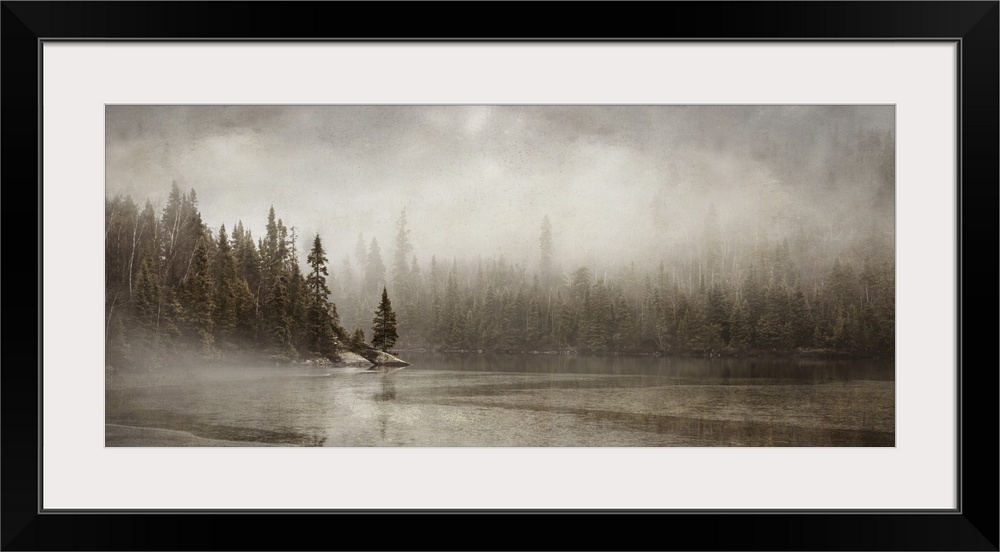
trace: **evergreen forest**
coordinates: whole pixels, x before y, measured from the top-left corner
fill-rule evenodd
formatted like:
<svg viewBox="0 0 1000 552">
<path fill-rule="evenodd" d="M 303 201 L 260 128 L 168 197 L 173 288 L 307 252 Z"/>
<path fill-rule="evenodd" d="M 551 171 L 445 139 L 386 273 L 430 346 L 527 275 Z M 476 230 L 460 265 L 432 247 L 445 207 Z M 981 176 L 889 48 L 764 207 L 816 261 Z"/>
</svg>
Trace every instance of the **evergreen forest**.
<svg viewBox="0 0 1000 552">
<path fill-rule="evenodd" d="M 398 350 L 470 351 L 508 353 L 551 352 L 598 355 L 633 354 L 720 356 L 776 356 L 799 355 L 890 358 L 894 355 L 895 269 L 892 235 L 872 229 L 833 256 L 816 253 L 822 236 L 723 236 L 714 206 L 704 212 L 700 240 L 655 259 L 641 259 L 621 266 L 566 265 L 552 236 L 557 220 L 529 221 L 537 227 L 537 256 L 530 262 L 512 262 L 500 257 L 442 258 L 413 248 L 407 216 L 420 216 L 402 209 L 394 229 L 372 228 L 372 236 L 390 230 L 392 239 L 384 252 L 376 237 L 358 236 L 354 252 L 331 264 L 320 235 L 301 236 L 271 208 L 266 217 L 265 234 L 255 237 L 241 220 L 229 225 L 202 217 L 195 189 L 183 192 L 174 183 L 161 210 L 123 194 L 105 198 L 105 319 L 107 364 L 116 369 L 153 369 L 183 357 L 203 360 L 250 356 L 279 363 L 324 358 L 335 361 L 342 352 L 371 350 L 375 337 L 387 346 L 385 322 L 391 313 L 393 346 Z"/>
</svg>

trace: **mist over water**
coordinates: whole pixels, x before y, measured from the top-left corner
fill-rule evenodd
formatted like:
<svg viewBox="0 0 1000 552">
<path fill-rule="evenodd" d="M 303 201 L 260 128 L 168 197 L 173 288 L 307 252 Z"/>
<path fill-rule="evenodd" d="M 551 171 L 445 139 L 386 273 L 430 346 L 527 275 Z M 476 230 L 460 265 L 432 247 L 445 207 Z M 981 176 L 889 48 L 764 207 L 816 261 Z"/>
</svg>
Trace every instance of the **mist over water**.
<svg viewBox="0 0 1000 552">
<path fill-rule="evenodd" d="M 895 442 L 895 115 L 893 106 L 511 106 L 110 106 L 106 107 L 105 315 L 107 446 L 893 446 Z M 366 371 L 375 346 L 396 351 L 411 366 L 403 370 Z"/>
<path fill-rule="evenodd" d="M 871 361 L 809 361 L 742 359 L 571 358 L 554 355 L 443 355 L 411 353 L 414 365 L 398 371 L 368 372 L 358 368 L 293 366 L 284 368 L 203 366 L 162 371 L 158 377 L 143 376 L 121 377 L 110 382 L 107 392 L 107 446 L 442 446 L 446 447 L 655 446 L 892 446 L 894 442 L 894 377 L 891 363 Z"/>
</svg>

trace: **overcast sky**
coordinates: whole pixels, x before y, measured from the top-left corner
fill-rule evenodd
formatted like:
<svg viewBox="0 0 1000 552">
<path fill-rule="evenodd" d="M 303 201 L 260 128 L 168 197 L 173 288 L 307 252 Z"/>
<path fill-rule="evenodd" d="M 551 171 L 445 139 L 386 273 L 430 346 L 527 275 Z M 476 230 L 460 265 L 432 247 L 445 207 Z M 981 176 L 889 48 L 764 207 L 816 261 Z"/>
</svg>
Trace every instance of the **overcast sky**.
<svg viewBox="0 0 1000 552">
<path fill-rule="evenodd" d="M 353 253 L 358 234 L 378 238 L 386 262 L 391 258 L 396 219 L 405 206 L 415 252 L 423 265 L 436 253 L 439 259 L 505 256 L 510 262 L 537 263 L 538 238 L 543 215 L 551 218 L 557 258 L 565 263 L 593 261 L 624 262 L 656 257 L 666 244 L 682 242 L 700 228 L 709 204 L 716 205 L 725 230 L 738 231 L 749 220 L 763 220 L 789 210 L 798 218 L 817 219 L 830 214 L 831 189 L 854 203 L 840 210 L 861 217 L 885 216 L 873 202 L 873 182 L 853 175 L 845 165 L 844 145 L 867 132 L 888 133 L 894 126 L 893 106 L 305 106 L 107 106 L 107 194 L 129 194 L 139 203 L 148 198 L 161 209 L 173 180 L 185 191 L 195 189 L 204 221 L 216 230 L 223 222 L 230 231 L 239 219 L 260 238 L 269 207 L 299 232 L 301 252 L 319 231 L 335 269 L 345 254 Z"/>
</svg>

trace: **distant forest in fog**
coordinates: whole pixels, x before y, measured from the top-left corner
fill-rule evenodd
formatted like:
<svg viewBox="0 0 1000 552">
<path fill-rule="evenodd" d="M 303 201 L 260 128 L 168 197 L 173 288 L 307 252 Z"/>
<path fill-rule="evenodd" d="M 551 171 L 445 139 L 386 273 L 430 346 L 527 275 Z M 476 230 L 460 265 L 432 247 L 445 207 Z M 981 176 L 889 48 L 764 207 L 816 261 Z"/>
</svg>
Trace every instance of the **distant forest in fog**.
<svg viewBox="0 0 1000 552">
<path fill-rule="evenodd" d="M 398 319 L 398 349 L 476 350 L 504 352 L 559 351 L 592 354 L 778 355 L 797 354 L 892 357 L 894 351 L 895 273 L 894 250 L 895 143 L 891 107 L 846 106 L 629 108 L 509 107 L 488 112 L 445 108 L 394 108 L 392 118 L 372 106 L 351 112 L 345 133 L 353 145 L 371 113 L 379 114 L 382 131 L 365 139 L 401 140 L 385 130 L 418 128 L 412 120 L 455 117 L 455 136 L 434 134 L 430 142 L 450 144 L 439 152 L 419 145 L 419 155 L 386 169 L 385 180 L 410 170 L 416 176 L 449 163 L 471 170 L 462 179 L 488 181 L 479 187 L 455 184 L 397 187 L 394 197 L 374 188 L 302 186 L 297 201 L 286 199 L 295 183 L 252 187 L 253 201 L 224 183 L 209 184 L 211 205 L 202 205 L 204 193 L 176 184 L 200 182 L 199 171 L 221 178 L 218 166 L 199 165 L 185 157 L 204 137 L 203 119 L 236 136 L 271 136 L 286 123 L 260 123 L 252 110 L 223 125 L 230 111 L 218 107 L 195 119 L 194 130 L 157 130 L 153 136 L 172 136 L 162 148 L 150 135 L 150 126 L 162 119 L 156 107 L 109 107 L 109 173 L 105 232 L 107 357 L 113 367 L 155 367 L 182 353 L 210 359 L 252 352 L 280 361 L 301 360 L 359 347 L 358 328 L 370 339 L 373 314 L 385 286 Z M 344 144 L 333 149 L 362 167 L 379 165 Z M 218 146 L 229 141 L 213 136 L 211 143 L 226 154 L 212 163 L 239 163 L 242 155 Z M 261 207 L 259 217 L 231 220 L 233 205 Z M 142 182 L 158 179 L 165 167 L 178 172 L 157 191 Z M 325 247 L 321 275 L 309 253 L 318 243 Z M 335 129 L 341 118 L 334 109 L 319 121 Z M 317 320 L 322 320 L 329 339 L 319 346 Z M 285 121 L 289 113 L 268 111 L 269 117 Z M 552 179 L 552 189 L 536 190 L 544 178 Z M 312 172 L 300 166 L 288 178 Z"/>
</svg>

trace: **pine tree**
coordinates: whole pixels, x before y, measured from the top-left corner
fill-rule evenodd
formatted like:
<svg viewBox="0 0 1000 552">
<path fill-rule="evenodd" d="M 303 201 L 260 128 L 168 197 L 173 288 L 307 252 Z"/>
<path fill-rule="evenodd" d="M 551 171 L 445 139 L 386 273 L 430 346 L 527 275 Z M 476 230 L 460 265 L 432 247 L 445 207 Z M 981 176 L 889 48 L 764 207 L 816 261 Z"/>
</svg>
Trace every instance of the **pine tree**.
<svg viewBox="0 0 1000 552">
<path fill-rule="evenodd" d="M 192 334 L 201 344 L 202 352 L 209 353 L 214 342 L 213 329 L 213 311 L 215 306 L 213 298 L 213 284 L 210 272 L 210 264 L 208 250 L 205 239 L 198 241 L 192 256 L 191 266 L 182 283 L 181 301 L 186 317 L 187 325 Z"/>
<path fill-rule="evenodd" d="M 164 264 L 164 275 L 160 283 L 173 287 L 179 285 L 186 277 L 195 247 L 205 234 L 205 229 L 198 211 L 196 194 L 192 188 L 189 194 L 181 194 L 175 182 L 161 219 L 162 232 L 161 237 L 161 252 Z"/>
<path fill-rule="evenodd" d="M 393 346 L 398 338 L 396 327 L 396 317 L 391 307 L 386 288 L 383 288 L 382 297 L 381 301 L 375 313 L 372 324 L 372 345 L 384 351 L 386 351 Z"/>
<path fill-rule="evenodd" d="M 462 297 L 459 290 L 457 278 L 458 276 L 457 261 L 453 260 L 453 264 L 449 274 L 440 311 L 439 328 L 439 336 L 446 346 L 450 348 L 461 348 L 465 345 L 464 324 L 464 318 L 462 308 Z"/>
<path fill-rule="evenodd" d="M 294 347 L 291 326 L 291 320 L 287 313 L 289 302 L 287 287 L 287 277 L 281 274 L 275 281 L 272 287 L 268 302 L 268 311 L 270 315 L 268 321 L 268 331 L 270 339 L 270 349 L 273 357 L 278 360 L 286 361 L 296 357 L 297 353 Z"/>
<path fill-rule="evenodd" d="M 236 316 L 237 322 L 235 331 L 237 340 L 241 346 L 251 343 L 256 343 L 257 316 L 259 311 L 258 300 L 257 296 L 252 292 L 250 287 L 246 280 L 242 278 L 238 278 L 234 286 L 234 294 L 236 309 Z"/>
<path fill-rule="evenodd" d="M 794 343 L 791 325 L 787 323 L 789 310 L 788 299 L 783 289 L 774 284 L 767 291 L 764 312 L 756 324 L 756 333 L 757 345 L 762 348 L 770 350 L 786 350 L 791 348 Z"/>
<path fill-rule="evenodd" d="M 232 239 L 234 256 L 236 257 L 239 273 L 249 289 L 256 294 L 260 294 L 261 276 L 261 260 L 258 248 L 255 244 L 250 230 L 244 230 L 242 222 L 238 222 L 233 232 Z"/>
<path fill-rule="evenodd" d="M 665 351 L 669 349 L 670 345 L 671 322 L 668 317 L 668 306 L 661 293 L 660 287 L 653 287 L 650 295 L 649 304 L 648 331 L 658 351 Z"/>
<path fill-rule="evenodd" d="M 151 332 L 155 331 L 157 324 L 160 296 L 158 280 L 149 257 L 144 257 L 137 279 L 133 296 L 133 303 L 134 315 L 142 329 Z"/>
<path fill-rule="evenodd" d="M 606 352 L 613 349 L 614 344 L 615 324 L 613 303 L 607 287 L 603 281 L 598 281 L 592 287 L 584 299 L 580 329 L 579 345 L 583 350 L 591 352 Z"/>
<path fill-rule="evenodd" d="M 578 338 L 580 322 L 577 309 L 562 297 L 561 292 L 557 292 L 556 301 L 556 324 L 555 333 L 557 343 L 561 346 L 569 346 L 575 344 Z"/>
<path fill-rule="evenodd" d="M 803 292 L 800 288 L 796 287 L 791 298 L 789 318 L 793 335 L 793 339 L 795 347 L 804 347 L 810 345 L 812 338 L 814 326 L 815 325 Z"/>
<path fill-rule="evenodd" d="M 749 308 L 745 299 L 734 303 L 730 317 L 730 334 L 729 347 L 738 350 L 743 350 L 750 346 L 752 331 L 751 324 L 749 318 Z"/>
<path fill-rule="evenodd" d="M 710 326 L 715 327 L 715 331 L 723 341 L 727 342 L 731 339 L 730 332 L 730 309 L 726 307 L 727 300 L 722 285 L 717 282 L 710 287 L 708 293 L 706 301 L 706 323 Z"/>
<path fill-rule="evenodd" d="M 616 351 L 623 350 L 628 350 L 634 347 L 638 340 L 638 330 L 632 310 L 623 291 L 619 292 L 614 304 L 614 320 L 615 332 L 613 335 L 613 341 Z"/>
<path fill-rule="evenodd" d="M 266 227 L 266 237 L 261 243 L 260 254 L 264 277 L 265 285 L 269 286 L 272 285 L 279 272 L 280 263 L 279 252 L 279 228 L 273 204 L 269 210 Z"/>
<path fill-rule="evenodd" d="M 293 263 L 289 269 L 288 278 L 288 293 L 289 299 L 288 314 L 290 318 L 294 345 L 299 351 L 313 351 L 310 330 L 310 318 L 309 313 L 312 303 L 311 296 L 306 277 L 301 271 L 297 263 Z"/>
<path fill-rule="evenodd" d="M 278 241 L 277 252 L 275 261 L 279 270 L 289 274 L 292 261 L 292 250 L 290 246 L 289 230 L 287 229 L 280 218 L 277 222 L 278 230 Z"/>
<path fill-rule="evenodd" d="M 334 352 L 335 342 L 333 327 L 335 321 L 331 313 L 331 306 L 328 300 L 330 292 L 326 285 L 326 278 L 328 271 L 326 265 L 328 259 L 323 248 L 319 234 L 317 234 L 307 260 L 310 270 L 309 275 L 306 281 L 309 292 L 308 329 L 311 350 L 323 355 L 328 355 Z"/>
<path fill-rule="evenodd" d="M 228 341 L 236 328 L 237 320 L 237 269 L 236 260 L 232 252 L 224 224 L 219 228 L 215 258 L 213 265 L 215 292 L 215 307 L 213 313 L 213 321 L 215 328 L 215 335 L 222 341 Z"/>
<path fill-rule="evenodd" d="M 351 338 L 351 343 L 353 347 L 357 349 L 361 349 L 365 347 L 365 341 L 364 332 L 362 328 L 355 328 L 354 332 Z"/>
</svg>

